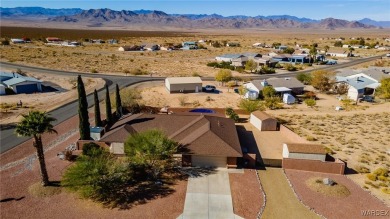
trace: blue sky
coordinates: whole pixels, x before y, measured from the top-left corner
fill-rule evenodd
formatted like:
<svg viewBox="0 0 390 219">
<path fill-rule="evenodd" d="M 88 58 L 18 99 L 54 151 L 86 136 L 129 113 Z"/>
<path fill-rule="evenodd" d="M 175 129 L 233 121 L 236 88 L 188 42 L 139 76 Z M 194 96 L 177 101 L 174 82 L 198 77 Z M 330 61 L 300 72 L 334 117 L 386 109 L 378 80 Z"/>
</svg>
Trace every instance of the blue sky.
<svg viewBox="0 0 390 219">
<path fill-rule="evenodd" d="M 246 15 L 250 16 L 263 15 L 282 15 L 286 14 L 301 17 L 320 19 L 331 17 L 350 20 L 358 20 L 367 17 L 376 20 L 383 20 L 390 21 L 390 0 L 326 0 L 245 0 L 241 1 L 235 0 L 215 0 L 211 1 L 203 0 L 194 1 L 186 0 L 178 0 L 174 1 L 162 0 L 153 0 L 135 1 L 131 0 L 125 1 L 83 0 L 53 0 L 49 1 L 25 0 L 1 0 L 1 7 L 38 6 L 50 8 L 78 8 L 87 9 L 108 8 L 116 10 L 136 10 L 141 9 L 156 10 L 160 10 L 170 14 L 176 13 L 179 14 L 210 14 L 214 13 L 226 16 L 233 15 Z"/>
</svg>

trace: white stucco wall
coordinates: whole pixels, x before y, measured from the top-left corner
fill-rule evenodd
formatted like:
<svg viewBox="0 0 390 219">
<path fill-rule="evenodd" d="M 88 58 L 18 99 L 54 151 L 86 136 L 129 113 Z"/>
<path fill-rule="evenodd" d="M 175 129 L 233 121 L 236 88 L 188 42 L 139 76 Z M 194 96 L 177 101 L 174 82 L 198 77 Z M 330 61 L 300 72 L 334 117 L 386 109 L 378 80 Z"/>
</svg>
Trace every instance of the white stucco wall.
<svg viewBox="0 0 390 219">
<path fill-rule="evenodd" d="M 282 157 L 285 158 L 289 158 L 289 152 L 288 148 L 286 144 L 283 144 L 283 148 Z"/>
<path fill-rule="evenodd" d="M 262 121 L 252 114 L 250 116 L 250 123 L 259 130 L 261 131 Z"/>
<path fill-rule="evenodd" d="M 114 142 L 110 144 L 110 153 L 118 155 L 123 155 L 125 153 L 124 150 L 124 143 Z"/>
<path fill-rule="evenodd" d="M 326 155 L 318 154 L 314 154 L 298 153 L 293 153 L 289 152 L 288 157 L 288 158 L 303 159 L 312 160 L 316 160 L 325 161 L 325 159 Z"/>
<path fill-rule="evenodd" d="M 356 101 L 358 100 L 358 98 L 363 96 L 363 93 L 359 94 L 357 89 L 351 86 L 350 86 L 348 90 L 347 97 L 348 95 L 348 98 L 353 100 Z"/>
</svg>

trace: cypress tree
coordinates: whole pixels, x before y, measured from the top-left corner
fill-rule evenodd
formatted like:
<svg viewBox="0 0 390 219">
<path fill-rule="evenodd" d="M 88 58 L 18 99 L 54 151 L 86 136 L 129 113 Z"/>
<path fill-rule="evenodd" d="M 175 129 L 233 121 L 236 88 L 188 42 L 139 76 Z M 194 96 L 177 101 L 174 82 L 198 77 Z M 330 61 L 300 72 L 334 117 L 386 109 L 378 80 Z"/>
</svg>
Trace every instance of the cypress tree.
<svg viewBox="0 0 390 219">
<path fill-rule="evenodd" d="M 95 126 L 101 127 L 102 125 L 101 117 L 100 112 L 99 100 L 97 91 L 96 90 L 95 88 L 94 93 L 94 102 L 95 108 L 94 106 L 95 114 Z"/>
<path fill-rule="evenodd" d="M 110 96 L 109 91 L 107 83 L 105 86 L 106 90 L 106 120 L 109 125 L 112 121 L 113 121 L 111 107 L 111 105 Z"/>
<path fill-rule="evenodd" d="M 80 75 L 78 76 L 77 85 L 78 93 L 79 107 L 78 111 L 79 115 L 79 125 L 80 139 L 83 140 L 90 140 L 90 126 L 88 112 L 88 106 L 86 94 L 83 82 L 81 77 Z"/>
<path fill-rule="evenodd" d="M 120 92 L 118 84 L 116 84 L 116 114 L 119 119 L 121 117 L 123 113 L 122 112 L 122 105 L 121 101 Z"/>
</svg>

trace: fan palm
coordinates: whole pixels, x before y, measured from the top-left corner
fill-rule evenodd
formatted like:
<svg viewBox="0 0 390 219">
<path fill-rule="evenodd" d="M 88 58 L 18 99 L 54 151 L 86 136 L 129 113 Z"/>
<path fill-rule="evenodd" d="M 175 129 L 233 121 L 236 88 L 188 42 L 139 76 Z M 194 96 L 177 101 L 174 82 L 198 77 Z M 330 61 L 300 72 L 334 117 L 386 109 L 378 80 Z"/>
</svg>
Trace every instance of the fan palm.
<svg viewBox="0 0 390 219">
<path fill-rule="evenodd" d="M 41 185 L 45 186 L 49 185 L 49 181 L 46 167 L 43 148 L 42 139 L 42 134 L 47 132 L 48 133 L 58 133 L 54 129 L 51 123 L 57 119 L 48 116 L 47 112 L 35 111 L 30 111 L 28 114 L 22 115 L 23 117 L 20 123 L 16 127 L 15 131 L 18 136 L 33 137 L 33 145 L 36 149 L 38 160 L 39 160 L 41 177 Z"/>
</svg>

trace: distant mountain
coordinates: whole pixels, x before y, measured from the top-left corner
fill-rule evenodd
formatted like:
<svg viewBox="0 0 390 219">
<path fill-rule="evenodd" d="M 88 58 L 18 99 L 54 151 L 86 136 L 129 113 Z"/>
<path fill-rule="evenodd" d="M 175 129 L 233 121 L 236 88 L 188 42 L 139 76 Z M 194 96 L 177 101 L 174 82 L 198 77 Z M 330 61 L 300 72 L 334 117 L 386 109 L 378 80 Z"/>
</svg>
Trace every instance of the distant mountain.
<svg viewBox="0 0 390 219">
<path fill-rule="evenodd" d="M 0 8 L 1 19 L 10 19 L 27 16 L 34 17 L 47 18 L 47 22 L 55 22 L 78 23 L 85 24 L 89 26 L 121 25 L 124 26 L 132 25 L 160 27 L 165 26 L 181 28 L 232 28 L 236 29 L 243 28 L 313 28 L 326 29 L 349 28 L 374 28 L 378 22 L 368 19 L 363 19 L 365 23 L 357 21 L 350 21 L 332 18 L 320 20 L 316 20 L 308 18 L 299 18 L 294 16 L 286 15 L 258 16 L 254 17 L 242 15 L 230 16 L 226 17 L 216 14 L 170 14 L 160 11 L 143 9 L 134 11 L 126 10 L 117 11 L 106 8 L 104 9 L 95 9 L 83 10 L 78 8 L 66 9 L 49 9 L 37 7 Z M 380 24 L 386 24 L 385 21 Z"/>
<path fill-rule="evenodd" d="M 75 15 L 67 16 L 61 16 L 49 18 L 50 21 L 57 22 L 73 22 L 91 24 L 108 25 L 112 24 L 133 25 L 145 25 L 157 27 L 164 26 L 168 26 L 182 28 L 232 28 L 236 29 L 243 28 L 316 28 L 325 29 L 348 28 L 375 28 L 371 25 L 367 25 L 354 21 L 349 21 L 331 18 L 329 18 L 319 21 L 306 18 L 299 18 L 286 15 L 267 17 L 254 17 L 238 16 L 224 17 L 220 15 L 170 15 L 160 11 L 148 11 L 144 10 L 138 14 L 133 11 L 117 11 L 109 9 L 89 9 Z M 307 22 L 300 21 L 302 20 Z"/>
<path fill-rule="evenodd" d="M 363 18 L 365 19 L 358 20 L 358 22 L 369 25 L 373 25 L 379 27 L 390 27 L 390 21 L 377 21 L 367 18 Z"/>
<path fill-rule="evenodd" d="M 82 12 L 83 10 L 79 8 L 56 9 L 51 9 L 39 7 L 24 7 L 8 8 L 4 8 L 0 7 L 0 11 L 1 17 L 8 17 L 29 16 L 44 16 L 48 17 L 61 16 L 68 16 L 77 14 Z"/>
</svg>

